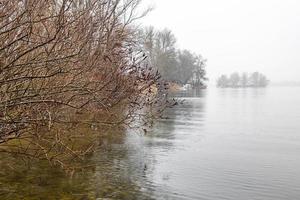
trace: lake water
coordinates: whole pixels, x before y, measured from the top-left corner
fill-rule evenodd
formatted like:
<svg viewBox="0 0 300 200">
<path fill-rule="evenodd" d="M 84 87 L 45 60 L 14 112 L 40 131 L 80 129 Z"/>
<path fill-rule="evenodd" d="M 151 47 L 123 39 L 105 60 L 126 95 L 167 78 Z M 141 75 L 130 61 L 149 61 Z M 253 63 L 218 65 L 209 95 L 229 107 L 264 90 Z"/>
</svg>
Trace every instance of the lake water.
<svg viewBox="0 0 300 200">
<path fill-rule="evenodd" d="M 6 186 L 6 190 L 2 191 L 7 199 L 20 197 L 30 190 L 27 199 L 55 199 L 54 196 L 67 199 L 134 199 L 203 200 L 295 200 L 300 198 L 300 87 L 270 87 L 258 89 L 219 89 L 211 88 L 207 90 L 184 92 L 178 95 L 180 99 L 184 99 L 185 103 L 167 111 L 165 119 L 159 121 L 150 133 L 144 136 L 131 132 L 120 142 L 107 145 L 91 158 L 90 162 L 96 163 L 97 167 L 92 172 L 76 175 L 71 181 L 57 172 L 40 167 L 20 175 L 1 173 L 0 186 Z M 15 192 L 8 195 L 7 190 Z"/>
<path fill-rule="evenodd" d="M 215 200 L 220 199 L 241 200 L 252 199 L 269 200 L 300 199 L 300 87 L 271 87 L 259 89 L 210 89 L 206 91 L 183 94 L 186 104 L 169 111 L 168 115 L 170 119 L 162 121 L 155 130 L 153 137 L 144 139 L 145 157 L 150 154 L 154 159 L 153 169 L 149 176 L 149 182 L 158 188 L 154 191 L 156 199 L 196 199 Z"/>
</svg>

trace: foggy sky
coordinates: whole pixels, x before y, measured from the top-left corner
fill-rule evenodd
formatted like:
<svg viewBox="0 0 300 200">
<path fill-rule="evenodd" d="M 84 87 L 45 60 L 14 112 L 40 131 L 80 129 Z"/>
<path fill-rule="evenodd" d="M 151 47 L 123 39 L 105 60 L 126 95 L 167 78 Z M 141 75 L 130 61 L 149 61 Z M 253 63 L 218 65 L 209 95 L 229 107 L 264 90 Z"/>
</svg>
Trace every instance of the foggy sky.
<svg viewBox="0 0 300 200">
<path fill-rule="evenodd" d="M 222 73 L 259 71 L 267 75 L 273 82 L 286 81 L 300 81 L 300 0 L 183 0 L 144 0 L 145 5 L 152 5 L 155 9 L 142 20 L 142 24 L 151 25 L 157 28 L 161 29 L 166 27 L 172 30 L 178 40 L 178 47 L 191 50 L 202 55 L 208 59 L 208 65 L 207 69 L 210 82 L 215 82 L 215 79 Z"/>
</svg>

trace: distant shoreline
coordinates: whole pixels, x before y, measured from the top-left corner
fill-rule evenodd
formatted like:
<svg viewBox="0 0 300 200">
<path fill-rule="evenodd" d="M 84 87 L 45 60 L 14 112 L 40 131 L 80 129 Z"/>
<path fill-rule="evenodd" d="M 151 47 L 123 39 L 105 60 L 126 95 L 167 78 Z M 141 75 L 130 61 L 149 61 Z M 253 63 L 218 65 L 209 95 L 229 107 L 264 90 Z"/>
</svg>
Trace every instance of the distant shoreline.
<svg viewBox="0 0 300 200">
<path fill-rule="evenodd" d="M 272 82 L 271 81 L 270 86 L 300 86 L 300 82 L 290 82 L 286 81 L 288 82 Z"/>
</svg>

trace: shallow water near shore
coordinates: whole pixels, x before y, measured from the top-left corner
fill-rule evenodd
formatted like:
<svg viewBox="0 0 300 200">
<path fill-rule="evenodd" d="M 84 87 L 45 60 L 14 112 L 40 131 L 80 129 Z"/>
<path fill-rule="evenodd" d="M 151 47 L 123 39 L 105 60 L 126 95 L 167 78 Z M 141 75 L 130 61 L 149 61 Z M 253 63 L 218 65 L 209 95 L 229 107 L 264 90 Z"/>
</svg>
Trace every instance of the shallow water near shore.
<svg viewBox="0 0 300 200">
<path fill-rule="evenodd" d="M 189 199 L 217 200 L 221 199 L 240 200 L 254 199 L 261 200 L 291 200 L 298 199 L 300 195 L 300 158 L 300 87 L 268 87 L 270 88 L 222 89 L 210 88 L 206 90 L 180 92 L 177 97 L 186 101 L 181 105 L 166 111 L 166 118 L 158 121 L 150 132 L 145 135 L 128 132 L 124 138 L 120 138 L 116 141 L 108 141 L 92 156 L 84 162 L 96 166 L 92 169 L 77 173 L 71 180 L 58 169 L 51 168 L 46 164 L 37 164 L 29 168 L 12 166 L 2 160 L 0 172 L 0 199 L 151 199 Z"/>
</svg>

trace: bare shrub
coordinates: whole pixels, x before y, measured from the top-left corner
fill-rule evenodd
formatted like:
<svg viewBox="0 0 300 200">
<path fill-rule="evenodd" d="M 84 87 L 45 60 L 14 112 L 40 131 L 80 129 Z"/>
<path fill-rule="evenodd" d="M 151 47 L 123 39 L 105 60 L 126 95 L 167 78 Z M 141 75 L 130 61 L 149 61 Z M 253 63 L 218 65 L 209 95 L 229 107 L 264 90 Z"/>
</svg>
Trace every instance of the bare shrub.
<svg viewBox="0 0 300 200">
<path fill-rule="evenodd" d="M 96 138 L 99 131 L 87 131 L 97 126 L 113 127 L 125 125 L 129 126 L 139 109 L 146 106 L 167 105 L 166 100 L 159 100 L 158 95 L 153 91 L 160 79 L 160 75 L 144 63 L 145 55 L 136 49 L 135 30 L 132 22 L 145 14 L 137 15 L 136 10 L 140 0 L 88 0 L 84 1 L 76 0 L 3 0 L 0 5 L 0 135 L 1 151 L 35 158 L 44 159 L 67 168 L 66 161 L 78 159 L 94 150 Z"/>
</svg>

